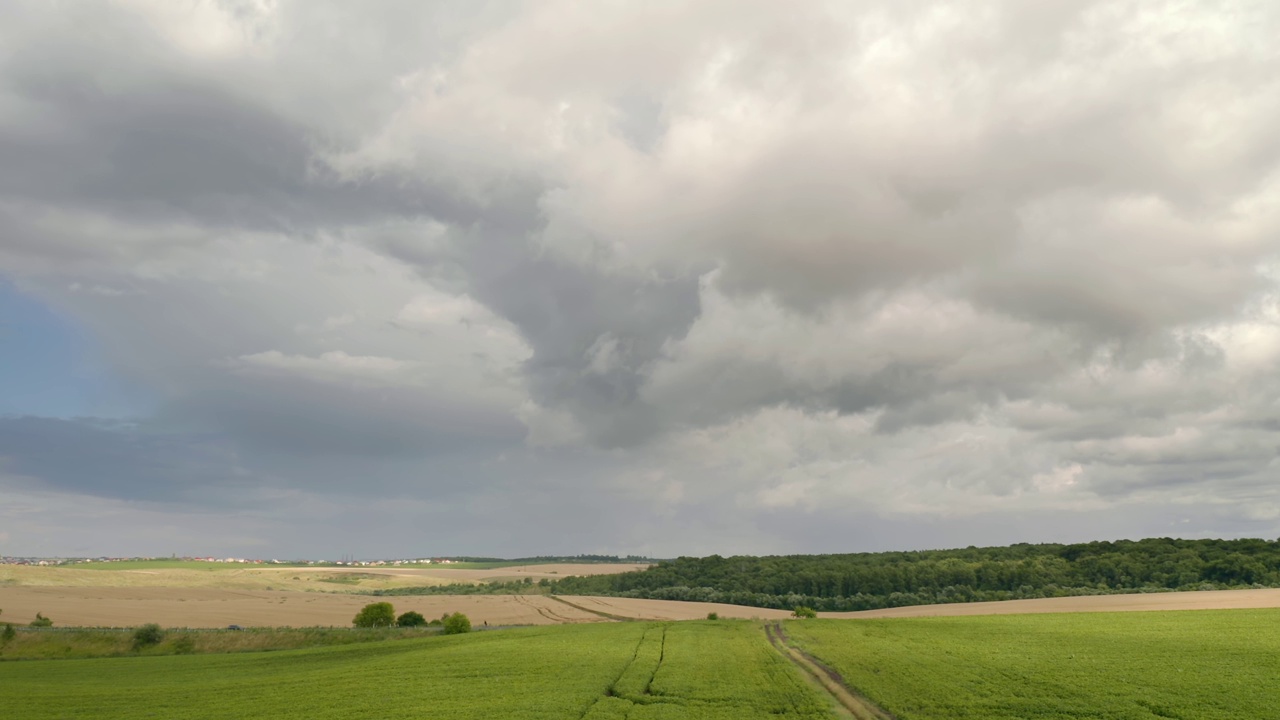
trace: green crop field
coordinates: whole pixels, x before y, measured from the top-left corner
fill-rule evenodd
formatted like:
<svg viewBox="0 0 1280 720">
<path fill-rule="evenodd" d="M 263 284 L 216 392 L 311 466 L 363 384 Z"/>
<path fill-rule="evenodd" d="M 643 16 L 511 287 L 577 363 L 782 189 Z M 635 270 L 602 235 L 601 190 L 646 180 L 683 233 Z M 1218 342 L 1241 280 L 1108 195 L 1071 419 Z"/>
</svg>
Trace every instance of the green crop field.
<svg viewBox="0 0 1280 720">
<path fill-rule="evenodd" d="M 1081 718 L 1132 720 L 1175 718 L 1186 720 L 1263 720 L 1280 718 L 1280 610 L 1190 611 L 897 619 L 856 621 L 822 620 L 786 624 L 792 642 L 837 671 L 849 684 L 903 720 L 1025 720 Z"/>
<path fill-rule="evenodd" d="M 744 720 L 772 718 L 829 718 L 830 703 L 800 673 L 770 649 L 758 624 L 743 621 L 710 623 L 621 623 L 521 629 L 304 650 L 237 654 L 0 662 L 0 717 L 28 720 L 79 718 L 431 718 L 482 719 L 670 718 Z"/>
<path fill-rule="evenodd" d="M 0 662 L 0 717 L 26 720 L 92 718 L 395 718 L 645 720 L 813 720 L 837 717 L 832 699 L 768 643 L 760 623 L 745 621 L 617 623 L 529 628 L 271 652 Z M 1280 609 L 860 620 L 808 620 L 783 623 L 791 642 L 839 673 L 848 684 L 903 720 L 1064 720 L 1075 718 L 1114 720 L 1280 720 Z"/>
</svg>

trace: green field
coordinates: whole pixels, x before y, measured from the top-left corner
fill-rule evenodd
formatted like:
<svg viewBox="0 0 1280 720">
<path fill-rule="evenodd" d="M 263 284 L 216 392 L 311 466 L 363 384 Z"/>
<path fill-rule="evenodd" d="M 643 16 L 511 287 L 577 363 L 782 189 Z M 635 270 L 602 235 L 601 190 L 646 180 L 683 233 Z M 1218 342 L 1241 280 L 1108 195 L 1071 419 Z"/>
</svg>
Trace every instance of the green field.
<svg viewBox="0 0 1280 720">
<path fill-rule="evenodd" d="M 786 624 L 792 642 L 840 673 L 846 682 L 903 720 L 1026 720 L 1080 718 L 1143 720 L 1178 718 L 1185 720 L 1260 720 L 1280 718 L 1280 610 L 1193 611 L 898 619 L 856 621 L 822 620 Z"/>
<path fill-rule="evenodd" d="M 654 718 L 731 720 L 830 718 L 829 702 L 766 644 L 759 625 L 743 622 L 659 624 L 625 623 L 521 629 L 293 651 L 235 654 L 0 662 L 0 716 L 28 720 L 76 718 L 455 718 L 459 720 L 505 718 Z"/>
<path fill-rule="evenodd" d="M 0 716 L 35 720 L 74 718 L 498 718 L 628 720 L 813 720 L 837 717 L 833 700 L 768 643 L 760 623 L 744 621 L 619 623 L 516 629 L 269 652 L 0 662 Z M 903 720 L 1064 720 L 1075 718 L 1114 720 L 1280 720 L 1280 610 L 1189 611 L 862 620 L 807 620 L 782 623 L 792 643 L 840 674 L 846 683 Z"/>
<path fill-rule="evenodd" d="M 228 653 L 285 650 L 364 643 L 377 641 L 417 639 L 438 634 L 439 628 L 404 628 L 392 627 L 368 628 L 324 627 L 302 628 L 249 628 L 237 631 L 221 629 L 166 629 L 161 643 L 135 649 L 132 629 L 62 628 L 40 629 L 16 627 L 14 637 L 7 640 L 0 639 L 0 661 L 15 660 L 69 659 L 187 654 Z"/>
</svg>

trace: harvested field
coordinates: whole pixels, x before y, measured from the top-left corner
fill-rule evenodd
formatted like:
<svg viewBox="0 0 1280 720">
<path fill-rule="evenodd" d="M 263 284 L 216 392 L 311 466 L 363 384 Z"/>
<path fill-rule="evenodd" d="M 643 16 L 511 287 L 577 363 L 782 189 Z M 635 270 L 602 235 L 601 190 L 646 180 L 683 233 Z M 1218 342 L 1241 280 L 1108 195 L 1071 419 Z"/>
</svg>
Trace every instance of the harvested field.
<svg viewBox="0 0 1280 720">
<path fill-rule="evenodd" d="M 422 582 L 414 584 L 438 584 L 522 580 L 527 577 L 535 581 L 545 578 L 552 580 L 569 576 L 585 576 L 623 573 L 648 568 L 647 564 L 541 564 L 483 569 L 450 569 L 446 566 L 433 566 L 428 568 L 391 567 L 369 568 L 292 568 L 270 569 L 265 571 L 287 574 L 291 571 L 307 573 L 319 573 L 332 572 L 347 573 L 356 572 L 398 578 L 428 579 L 436 582 Z"/>
<path fill-rule="evenodd" d="M 778 619 L 790 617 L 790 611 L 725 604 L 609 597 L 564 596 L 563 600 L 588 610 L 621 618 L 648 620 L 704 620 L 710 612 L 716 612 L 721 618 L 760 619 Z"/>
<path fill-rule="evenodd" d="M 1235 590 L 1155 593 L 1054 598 L 914 606 L 865 611 L 819 613 L 822 618 L 869 618 L 967 616 L 1010 614 L 1098 612 L 1177 610 L 1249 609 L 1280 608 L 1280 589 L 1245 589 Z"/>
<path fill-rule="evenodd" d="M 1260 609 L 1280 607 L 1280 589 L 1237 590 L 1114 595 L 915 606 L 845 613 L 830 612 L 818 613 L 823 618 L 859 618 L 959 616 L 1009 614 L 1215 609 Z M 711 611 L 725 618 L 777 619 L 790 617 L 789 611 L 722 604 L 607 597 L 565 596 L 565 600 L 583 608 L 623 618 L 646 620 L 682 620 L 703 619 Z"/>
<path fill-rule="evenodd" d="M 5 610 L 4 620 L 26 624 L 39 612 L 53 618 L 58 626 L 130 626 L 152 621 L 170 627 L 275 626 L 347 626 L 360 607 L 378 599 L 350 592 L 433 584 L 622 571 L 636 566 L 560 564 L 485 569 L 347 568 L 273 568 L 208 571 L 177 569 L 122 571 L 0 566 L 0 607 Z M 789 611 L 722 604 L 607 597 L 516 595 L 389 596 L 399 613 L 414 609 L 429 618 L 456 611 L 466 613 L 477 625 L 487 621 L 490 625 L 576 623 L 620 619 L 655 620 L 695 620 L 714 612 L 725 618 L 779 619 L 789 617 Z M 820 613 L 825 618 L 877 618 L 1042 613 L 1254 608 L 1280 608 L 1280 589 L 1242 590 L 1115 595 L 917 606 L 847 613 Z"/>
<path fill-rule="evenodd" d="M 450 569 L 446 566 L 354 568 L 336 567 L 269 567 L 198 569 L 172 568 L 150 569 L 83 569 L 72 567 L 44 567 L 0 565 L 0 586 L 207 588 L 245 590 L 300 590 L 330 592 L 363 591 L 394 588 L 498 581 L 554 579 L 575 575 L 611 574 L 643 569 L 645 564 L 536 564 L 530 565 L 485 569 Z"/>
<path fill-rule="evenodd" d="M 56 627 L 81 626 L 135 626 L 152 621 L 166 627 L 216 628 L 234 624 L 244 626 L 349 626 L 355 614 L 366 604 L 384 599 L 393 603 L 398 614 L 414 609 L 430 619 L 452 612 L 466 613 L 474 625 L 539 625 L 603 621 L 601 616 L 577 609 L 544 596 L 486 595 L 452 596 L 417 596 L 386 598 L 340 594 L 281 591 L 245 591 L 209 588 L 156 588 L 0 587 L 0 608 L 4 608 L 4 620 L 25 624 L 33 620 L 37 611 L 54 620 Z"/>
</svg>

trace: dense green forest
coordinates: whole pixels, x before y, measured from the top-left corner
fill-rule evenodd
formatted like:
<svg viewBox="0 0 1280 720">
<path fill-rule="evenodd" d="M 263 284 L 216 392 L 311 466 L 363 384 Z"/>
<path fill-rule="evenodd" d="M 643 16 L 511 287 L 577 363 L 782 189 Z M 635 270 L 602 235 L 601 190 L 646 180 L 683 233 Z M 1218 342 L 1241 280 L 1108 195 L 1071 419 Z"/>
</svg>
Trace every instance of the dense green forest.
<svg viewBox="0 0 1280 720">
<path fill-rule="evenodd" d="M 912 605 L 1099 594 L 1280 586 L 1280 542 L 1255 539 L 1225 540 L 1158 539 L 1072 544 L 1021 544 L 1005 547 L 828 555 L 683 557 L 659 563 L 645 570 L 621 574 L 564 578 L 552 584 L 554 594 L 604 595 L 711 602 L 788 609 L 803 605 L 825 611 L 848 611 Z"/>
</svg>

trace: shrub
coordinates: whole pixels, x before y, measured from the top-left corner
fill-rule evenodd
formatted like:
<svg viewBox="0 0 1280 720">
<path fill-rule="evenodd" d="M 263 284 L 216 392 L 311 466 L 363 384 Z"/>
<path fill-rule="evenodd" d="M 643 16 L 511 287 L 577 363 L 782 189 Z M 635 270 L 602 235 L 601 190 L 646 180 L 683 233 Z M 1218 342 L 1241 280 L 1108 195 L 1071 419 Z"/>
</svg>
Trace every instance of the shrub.
<svg viewBox="0 0 1280 720">
<path fill-rule="evenodd" d="M 38 628 L 49 627 L 53 626 L 53 621 L 50 619 L 37 612 L 35 620 L 30 623 L 30 627 L 34 627 Z"/>
<path fill-rule="evenodd" d="M 457 634 L 466 633 L 471 631 L 471 624 L 469 618 L 464 614 L 455 612 L 443 619 L 444 634 Z"/>
<path fill-rule="evenodd" d="M 439 626 L 443 625 L 443 619 L 433 619 L 426 624 L 429 626 Z"/>
<path fill-rule="evenodd" d="M 714 612 L 709 612 L 707 615 L 707 620 L 713 620 L 719 620 L 718 613 Z"/>
<path fill-rule="evenodd" d="M 427 625 L 427 621 L 423 615 L 415 611 L 408 611 L 399 616 L 396 621 L 396 625 L 400 627 L 418 627 Z"/>
<path fill-rule="evenodd" d="M 191 654 L 195 652 L 195 641 L 192 633 L 183 633 L 173 641 L 172 648 L 176 654 Z"/>
<path fill-rule="evenodd" d="M 363 628 L 378 627 L 390 627 L 395 624 L 396 620 L 393 605 L 388 602 L 379 602 L 366 605 L 353 619 L 354 626 Z"/>
<path fill-rule="evenodd" d="M 793 617 L 801 619 L 810 619 L 818 617 L 816 611 L 812 608 L 804 606 L 797 606 L 792 613 Z"/>
<path fill-rule="evenodd" d="M 16 635 L 16 631 L 14 627 L 11 623 L 6 623 L 2 634 L 0 634 L 0 641 L 6 644 L 10 641 L 14 639 Z"/>
<path fill-rule="evenodd" d="M 164 632 L 158 624 L 153 623 L 149 623 L 141 626 L 136 629 L 133 634 L 133 649 L 137 650 L 147 647 L 159 644 L 164 638 Z"/>
</svg>

